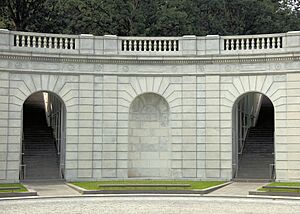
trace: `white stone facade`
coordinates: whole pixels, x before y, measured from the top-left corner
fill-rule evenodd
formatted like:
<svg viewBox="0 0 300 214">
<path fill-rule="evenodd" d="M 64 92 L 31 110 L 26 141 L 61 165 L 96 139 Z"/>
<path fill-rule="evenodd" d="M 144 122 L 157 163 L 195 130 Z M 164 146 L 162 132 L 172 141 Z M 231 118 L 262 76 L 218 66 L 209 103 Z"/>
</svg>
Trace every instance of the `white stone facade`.
<svg viewBox="0 0 300 214">
<path fill-rule="evenodd" d="M 300 32 L 289 32 L 284 34 L 232 37 L 209 36 L 205 37 L 188 36 L 170 39 L 178 42 L 171 45 L 165 42 L 169 38 L 125 38 L 113 36 L 96 37 L 91 35 L 69 36 L 15 32 L 0 30 L 0 182 L 17 182 L 19 177 L 22 131 L 22 106 L 27 97 L 38 91 L 47 91 L 55 93 L 62 99 L 66 107 L 66 132 L 65 177 L 67 181 L 110 179 L 121 179 L 131 177 L 148 177 L 197 179 L 206 180 L 232 180 L 232 111 L 235 101 L 242 95 L 248 92 L 259 92 L 265 95 L 272 101 L 275 111 L 275 159 L 277 180 L 300 180 Z M 59 42 L 53 42 L 56 37 L 65 38 L 69 43 L 61 47 Z M 142 119 L 138 116 L 145 111 L 150 113 L 148 119 Z M 148 47 L 149 43 L 136 41 L 155 41 Z M 144 145 L 136 145 L 139 141 Z"/>
</svg>

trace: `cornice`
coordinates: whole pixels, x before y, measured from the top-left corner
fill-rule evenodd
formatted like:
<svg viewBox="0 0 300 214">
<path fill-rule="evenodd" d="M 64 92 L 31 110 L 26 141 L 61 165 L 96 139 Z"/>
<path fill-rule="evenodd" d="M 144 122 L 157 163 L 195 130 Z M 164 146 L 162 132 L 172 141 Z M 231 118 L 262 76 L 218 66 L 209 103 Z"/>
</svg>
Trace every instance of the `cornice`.
<svg viewBox="0 0 300 214">
<path fill-rule="evenodd" d="M 300 53 L 296 52 L 259 54 L 237 55 L 219 55 L 197 56 L 147 56 L 129 55 L 131 56 L 123 55 L 85 55 L 53 54 L 40 54 L 20 52 L 0 52 L 0 59 L 14 60 L 21 61 L 51 62 L 60 63 L 76 63 L 99 64 L 122 64 L 120 65 L 129 64 L 143 64 L 178 65 L 201 64 L 233 64 L 256 63 L 278 62 L 291 61 L 300 61 Z"/>
</svg>

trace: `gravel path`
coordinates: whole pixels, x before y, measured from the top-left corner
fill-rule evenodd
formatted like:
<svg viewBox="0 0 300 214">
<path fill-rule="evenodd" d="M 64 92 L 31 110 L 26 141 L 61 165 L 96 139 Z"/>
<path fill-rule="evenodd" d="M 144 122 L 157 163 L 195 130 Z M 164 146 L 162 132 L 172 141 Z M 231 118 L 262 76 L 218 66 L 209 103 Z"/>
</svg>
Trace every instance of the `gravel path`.
<svg viewBox="0 0 300 214">
<path fill-rule="evenodd" d="M 0 214 L 32 214 L 55 213 L 63 214 L 68 213 L 77 214 L 81 213 L 88 214 L 97 213 L 106 214 L 118 213 L 123 214 L 127 213 L 138 214 L 145 213 L 149 214 L 151 213 L 156 214 L 161 213 L 165 214 L 169 213 L 176 214 L 198 213 L 213 214 L 239 214 L 243 213 L 280 214 L 300 214 L 300 201 L 275 200 L 267 199 L 256 199 L 252 198 L 246 199 L 218 198 L 210 197 L 162 197 L 93 197 L 38 199 L 16 200 L 6 200 L 0 201 Z"/>
</svg>

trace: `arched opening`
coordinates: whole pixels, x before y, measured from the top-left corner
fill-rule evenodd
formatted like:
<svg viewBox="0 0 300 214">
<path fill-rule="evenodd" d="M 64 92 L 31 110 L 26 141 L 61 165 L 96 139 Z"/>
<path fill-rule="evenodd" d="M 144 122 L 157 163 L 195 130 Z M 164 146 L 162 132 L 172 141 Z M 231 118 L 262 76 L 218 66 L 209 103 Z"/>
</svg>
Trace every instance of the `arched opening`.
<svg viewBox="0 0 300 214">
<path fill-rule="evenodd" d="M 129 126 L 129 135 L 128 158 L 128 177 L 139 177 L 150 178 L 148 177 L 166 178 L 171 176 L 171 145 L 169 121 L 169 106 L 166 100 L 162 97 L 153 93 L 146 93 L 135 98 L 130 107 Z"/>
<path fill-rule="evenodd" d="M 51 92 L 44 91 L 40 91 L 29 96 L 25 101 L 23 105 L 23 118 L 22 141 L 21 168 L 20 173 L 20 180 L 60 179 L 64 179 L 65 148 L 65 134 L 66 109 L 64 104 L 60 97 Z"/>
<path fill-rule="evenodd" d="M 245 94 L 238 99 L 233 107 L 233 178 L 238 179 L 275 179 L 274 152 L 274 106 L 268 97 L 258 92 L 251 92 L 246 94 Z"/>
</svg>

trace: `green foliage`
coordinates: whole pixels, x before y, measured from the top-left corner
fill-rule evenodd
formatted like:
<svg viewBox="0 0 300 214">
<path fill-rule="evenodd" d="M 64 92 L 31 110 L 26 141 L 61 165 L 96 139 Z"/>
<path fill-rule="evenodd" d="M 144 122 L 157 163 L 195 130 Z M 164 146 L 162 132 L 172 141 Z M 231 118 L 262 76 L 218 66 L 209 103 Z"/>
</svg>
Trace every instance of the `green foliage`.
<svg viewBox="0 0 300 214">
<path fill-rule="evenodd" d="M 0 3 L 0 27 L 13 30 L 58 33 L 76 34 L 87 33 L 96 35 L 113 34 L 124 36 L 161 36 L 204 35 L 213 34 L 226 35 L 272 33 L 283 32 L 300 29 L 300 1 L 296 0 L 185 0 L 2 0 Z"/>
</svg>

